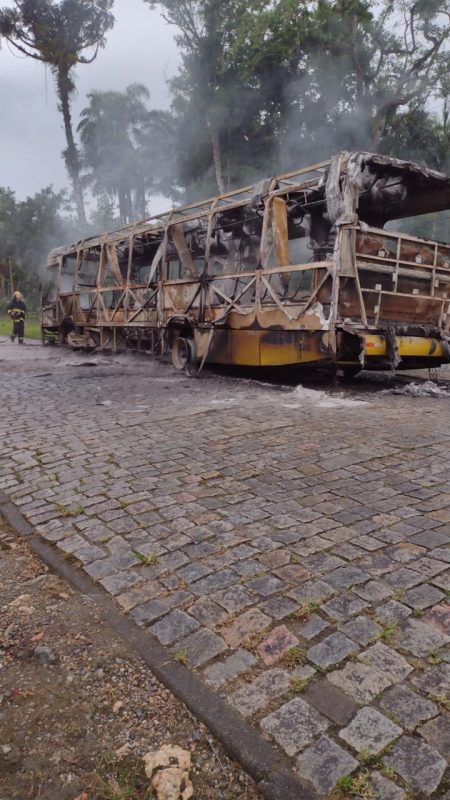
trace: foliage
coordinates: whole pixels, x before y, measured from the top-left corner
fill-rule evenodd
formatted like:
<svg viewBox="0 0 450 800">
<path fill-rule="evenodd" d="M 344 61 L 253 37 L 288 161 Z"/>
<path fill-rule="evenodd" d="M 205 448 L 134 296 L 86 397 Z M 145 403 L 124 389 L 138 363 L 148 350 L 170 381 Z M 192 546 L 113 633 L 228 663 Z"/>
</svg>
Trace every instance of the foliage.
<svg viewBox="0 0 450 800">
<path fill-rule="evenodd" d="M 232 42 L 237 32 L 236 27 L 245 4 L 241 0 L 231 3 L 224 3 L 219 0 L 170 0 L 157 4 L 151 0 L 145 0 L 151 7 L 162 6 L 164 16 L 178 31 L 176 38 L 182 57 L 182 68 L 171 84 L 175 121 L 177 161 L 179 182 L 188 188 L 188 194 L 192 197 L 215 191 L 224 191 L 233 185 L 254 180 L 263 170 L 267 170 L 267 155 L 271 145 L 270 133 L 261 114 L 261 100 L 233 57 Z M 259 7 L 261 3 L 250 0 L 249 7 Z"/>
<path fill-rule="evenodd" d="M 148 90 L 141 83 L 128 86 L 125 92 L 111 91 L 103 92 L 95 91 L 88 94 L 89 104 L 81 113 L 81 120 L 78 128 L 83 149 L 82 154 L 84 166 L 88 170 L 87 178 L 95 195 L 99 198 L 105 214 L 111 216 L 116 198 L 119 206 L 119 221 L 123 224 L 146 216 L 146 197 L 148 192 L 174 194 L 173 188 L 170 184 L 170 167 L 174 160 L 170 151 L 171 141 L 171 115 L 162 111 L 149 111 L 146 105 L 149 95 Z"/>
<path fill-rule="evenodd" d="M 70 218 L 63 216 L 66 207 L 64 193 L 56 193 L 50 186 L 19 202 L 11 189 L 0 187 L 0 264 L 5 264 L 9 259 L 13 267 L 13 275 L 16 288 L 20 289 L 33 304 L 37 302 L 39 276 L 49 250 L 69 239 L 76 238 L 76 228 Z"/>
<path fill-rule="evenodd" d="M 70 103 L 75 89 L 73 73 L 75 66 L 80 63 L 89 64 L 96 58 L 99 48 L 104 46 L 106 33 L 113 26 L 114 18 L 111 12 L 114 0 L 29 0 L 15 0 L 14 8 L 0 8 L 0 32 L 17 50 L 34 59 L 49 65 L 55 79 L 60 111 L 63 116 L 67 147 L 63 154 L 72 185 L 77 206 L 79 225 L 84 226 L 86 222 L 82 188 L 80 178 L 80 158 L 73 134 Z"/>
<path fill-rule="evenodd" d="M 161 6 L 164 18 L 177 28 L 176 40 L 182 56 L 182 68 L 171 84 L 176 135 L 178 180 L 194 196 L 213 189 L 221 191 L 272 172 L 326 159 L 338 149 L 380 149 L 393 155 L 412 155 L 421 161 L 447 163 L 448 135 L 442 124 L 432 120 L 424 109 L 427 97 L 445 98 L 448 84 L 450 16 L 445 0 L 381 0 L 376 4 L 363 0 L 252 0 L 224 3 L 219 0 L 143 0 L 153 8 Z M 415 121 L 424 122 L 420 143 L 412 137 Z"/>
<path fill-rule="evenodd" d="M 27 316 L 25 326 L 25 335 L 27 339 L 41 340 L 41 331 L 39 315 L 31 315 L 27 313 Z M 10 336 L 12 327 L 11 318 L 5 314 L 0 314 L 0 338 L 7 336 Z M 27 307 L 29 304 L 29 299 L 27 295 L 26 299 L 27 301 Z"/>
</svg>

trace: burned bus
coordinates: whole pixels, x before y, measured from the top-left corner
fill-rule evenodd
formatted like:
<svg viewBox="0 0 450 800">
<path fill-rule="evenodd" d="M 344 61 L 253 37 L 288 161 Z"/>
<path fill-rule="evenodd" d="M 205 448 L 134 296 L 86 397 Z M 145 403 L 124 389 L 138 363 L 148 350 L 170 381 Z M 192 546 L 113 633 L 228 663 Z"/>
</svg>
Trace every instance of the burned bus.
<svg viewBox="0 0 450 800">
<path fill-rule="evenodd" d="M 329 160 L 154 217 L 50 252 L 42 297 L 42 340 L 53 338 L 100 349 L 148 351 L 159 357 L 171 357 L 174 367 L 199 369 L 207 362 L 262 367 L 309 365 L 340 368 L 351 375 L 362 368 L 389 369 L 438 366 L 449 361 L 450 315 L 450 247 L 445 213 L 450 207 L 450 177 L 415 164 L 364 152 L 342 152 Z"/>
</svg>

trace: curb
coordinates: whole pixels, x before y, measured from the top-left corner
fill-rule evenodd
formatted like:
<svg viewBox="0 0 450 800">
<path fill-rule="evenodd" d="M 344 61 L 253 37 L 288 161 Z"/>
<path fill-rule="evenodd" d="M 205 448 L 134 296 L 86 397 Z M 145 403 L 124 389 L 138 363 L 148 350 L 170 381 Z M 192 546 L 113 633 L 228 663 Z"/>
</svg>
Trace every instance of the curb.
<svg viewBox="0 0 450 800">
<path fill-rule="evenodd" d="M 20 536 L 25 538 L 30 549 L 50 568 L 98 606 L 103 612 L 105 620 L 122 638 L 133 646 L 158 680 L 188 707 L 190 711 L 205 724 L 222 745 L 226 751 L 256 782 L 258 790 L 266 800 L 316 800 L 317 795 L 305 786 L 295 774 L 289 761 L 281 752 L 241 719 L 223 699 L 205 685 L 196 675 L 183 665 L 173 661 L 170 651 L 160 644 L 155 637 L 118 611 L 113 600 L 108 593 L 79 568 L 68 563 L 55 548 L 33 532 L 33 528 L 17 508 L 4 493 L 0 491 L 0 514 Z"/>
</svg>

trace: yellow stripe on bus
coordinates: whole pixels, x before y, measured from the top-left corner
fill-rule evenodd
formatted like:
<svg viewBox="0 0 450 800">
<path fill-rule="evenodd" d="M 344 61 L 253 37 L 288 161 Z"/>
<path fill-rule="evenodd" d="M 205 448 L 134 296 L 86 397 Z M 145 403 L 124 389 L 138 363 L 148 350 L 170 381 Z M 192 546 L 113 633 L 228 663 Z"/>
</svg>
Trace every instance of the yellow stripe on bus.
<svg viewBox="0 0 450 800">
<path fill-rule="evenodd" d="M 400 336 L 396 338 L 396 343 L 400 356 L 405 357 L 409 356 L 420 357 L 434 357 L 436 358 L 445 356 L 445 351 L 443 345 L 438 339 L 427 337 Z M 385 337 L 377 335 L 368 335 L 364 337 L 364 351 L 366 356 L 371 357 L 387 355 L 387 343 Z"/>
</svg>

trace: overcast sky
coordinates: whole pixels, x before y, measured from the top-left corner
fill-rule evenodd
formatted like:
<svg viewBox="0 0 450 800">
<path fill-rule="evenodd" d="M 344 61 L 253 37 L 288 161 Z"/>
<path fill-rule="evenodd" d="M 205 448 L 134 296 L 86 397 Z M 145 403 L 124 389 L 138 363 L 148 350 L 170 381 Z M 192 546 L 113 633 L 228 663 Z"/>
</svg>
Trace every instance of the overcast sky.
<svg viewBox="0 0 450 800">
<path fill-rule="evenodd" d="M 18 55 L 8 43 L 3 42 L 0 52 L 0 106 L 2 110 L 0 124 L 0 186 L 8 186 L 15 191 L 19 200 L 51 183 L 57 191 L 68 184 L 61 153 L 65 147 L 62 119 L 56 108 L 57 103 L 51 74 L 42 64 Z M 142 0 L 115 0 L 114 13 L 116 20 L 114 29 L 108 34 L 106 48 L 100 51 L 96 61 L 89 65 L 80 65 L 76 73 L 77 95 L 74 102 L 74 127 L 78 122 L 79 111 L 86 105 L 86 94 L 93 89 L 122 91 L 133 82 L 144 83 L 151 92 L 150 105 L 156 107 L 168 107 L 169 98 L 166 82 L 177 70 L 178 58 L 172 28 L 155 12 L 149 10 Z"/>
</svg>

